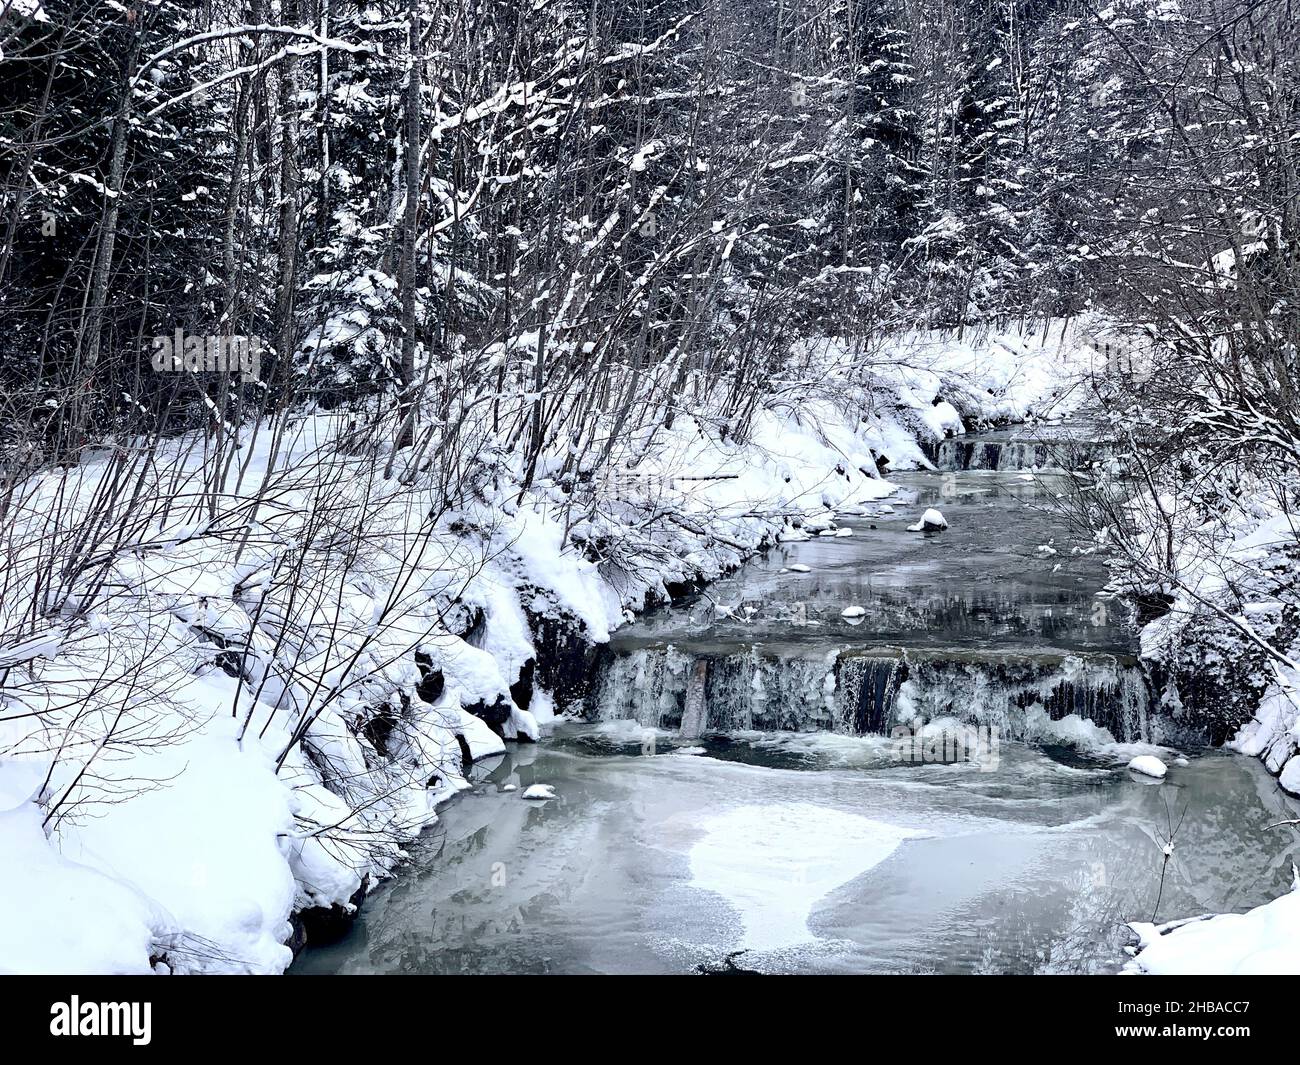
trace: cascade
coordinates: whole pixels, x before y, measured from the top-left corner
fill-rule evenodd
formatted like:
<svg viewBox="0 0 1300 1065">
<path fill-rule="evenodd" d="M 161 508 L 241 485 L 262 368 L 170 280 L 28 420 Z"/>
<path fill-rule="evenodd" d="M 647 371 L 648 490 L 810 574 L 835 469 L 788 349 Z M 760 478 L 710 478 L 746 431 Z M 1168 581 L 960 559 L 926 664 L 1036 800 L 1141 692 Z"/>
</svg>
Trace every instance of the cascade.
<svg viewBox="0 0 1300 1065">
<path fill-rule="evenodd" d="M 1129 742 L 1150 739 L 1148 682 L 1135 658 L 1116 654 L 1019 651 L 973 652 L 966 650 L 843 647 L 817 654 L 773 653 L 756 644 L 746 647 L 691 655 L 674 646 L 633 648 L 614 653 L 594 687 L 586 709 L 589 717 L 601 720 L 631 719 L 649 728 L 679 729 L 684 737 L 741 730 L 831 731 L 849 734 L 886 734 L 899 725 L 945 717 L 994 728 L 1006 739 L 1033 739 L 1036 723 L 1076 715 L 1108 730 L 1118 740 Z"/>
</svg>

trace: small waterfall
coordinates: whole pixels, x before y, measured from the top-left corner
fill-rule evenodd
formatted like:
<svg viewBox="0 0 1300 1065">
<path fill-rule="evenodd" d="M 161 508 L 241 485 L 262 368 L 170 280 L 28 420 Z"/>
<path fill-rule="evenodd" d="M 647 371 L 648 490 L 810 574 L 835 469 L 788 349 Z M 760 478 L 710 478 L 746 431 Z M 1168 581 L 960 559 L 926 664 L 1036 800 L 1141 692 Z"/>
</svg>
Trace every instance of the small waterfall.
<svg viewBox="0 0 1300 1065">
<path fill-rule="evenodd" d="M 1048 445 L 1030 441 L 1011 441 L 1002 446 L 997 465 L 997 470 L 1014 472 L 1058 466 L 1060 461 L 1050 454 Z"/>
<path fill-rule="evenodd" d="M 1104 654 L 839 649 L 821 654 L 772 654 L 759 645 L 727 653 L 688 654 L 674 647 L 633 649 L 614 654 L 592 690 L 587 716 L 602 720 L 632 719 L 647 727 L 677 729 L 691 739 L 709 731 L 831 731 L 849 734 L 886 734 L 899 725 L 948 717 L 994 729 L 1007 740 L 1034 740 L 1045 720 L 1058 721 L 1073 714 L 1108 730 L 1119 741 L 1151 740 L 1150 697 L 1146 678 L 1136 660 Z"/>
<path fill-rule="evenodd" d="M 711 731 L 831 729 L 835 723 L 835 691 L 834 654 L 780 657 L 765 655 L 756 647 L 746 652 L 720 656 L 711 660 L 706 690 L 708 708 L 707 727 Z"/>
<path fill-rule="evenodd" d="M 587 701 L 587 716 L 600 720 L 634 720 L 646 727 L 680 730 L 683 736 L 709 731 L 834 729 L 837 718 L 835 695 L 835 653 L 784 657 L 767 656 L 757 646 L 733 653 L 688 655 L 672 647 L 633 650 L 617 654 L 606 665 Z"/>
<path fill-rule="evenodd" d="M 1032 470 L 1083 469 L 1096 462 L 1112 462 L 1112 448 L 1106 444 L 1062 439 L 1058 441 L 1019 440 L 999 441 L 955 437 L 940 441 L 925 451 L 938 470 L 946 472 L 985 471 L 1018 472 Z"/>
<path fill-rule="evenodd" d="M 1150 696 L 1145 675 L 1136 661 L 1112 655 L 1007 654 L 990 656 L 913 656 L 907 676 L 895 699 L 894 725 L 917 717 L 924 721 L 951 716 L 967 723 L 988 726 L 1010 740 L 1033 740 L 1036 724 L 1044 714 L 1053 722 L 1073 714 L 1108 730 L 1118 741 L 1131 742 L 1150 739 L 1148 716 Z"/>
<path fill-rule="evenodd" d="M 859 655 L 842 658 L 839 663 L 840 714 L 837 719 L 840 727 L 835 730 L 852 734 L 887 733 L 893 720 L 895 702 L 900 689 L 908 674 L 907 665 L 899 655 Z"/>
<path fill-rule="evenodd" d="M 1002 450 L 1002 444 L 989 441 L 973 441 L 969 447 L 969 457 L 967 468 L 975 470 L 995 470 L 999 468 Z"/>
<path fill-rule="evenodd" d="M 950 472 L 964 470 L 967 466 L 968 459 L 966 452 L 969 443 L 958 438 L 948 438 L 939 443 L 937 456 L 932 459 L 937 469 Z"/>
<path fill-rule="evenodd" d="M 686 690 L 694 658 L 668 647 L 661 649 L 618 654 L 607 662 L 589 696 L 589 702 L 597 699 L 598 712 L 588 715 L 603 720 L 634 720 L 648 728 L 676 728 L 681 724 Z"/>
<path fill-rule="evenodd" d="M 959 472 L 971 469 L 1027 469 L 1034 465 L 1035 445 L 1018 442 L 1009 443 L 993 440 L 964 440 L 961 436 L 940 442 L 935 466 L 947 472 Z"/>
</svg>

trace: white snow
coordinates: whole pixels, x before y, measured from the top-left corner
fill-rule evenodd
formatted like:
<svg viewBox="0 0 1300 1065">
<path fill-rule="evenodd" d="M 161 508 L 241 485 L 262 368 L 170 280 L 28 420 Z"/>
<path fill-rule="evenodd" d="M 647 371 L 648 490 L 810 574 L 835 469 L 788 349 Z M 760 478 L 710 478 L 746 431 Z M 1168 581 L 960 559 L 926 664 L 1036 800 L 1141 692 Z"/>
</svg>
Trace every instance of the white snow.
<svg viewBox="0 0 1300 1065">
<path fill-rule="evenodd" d="M 934 508 L 927 508 L 918 521 L 908 527 L 908 531 L 916 532 L 923 531 L 938 531 L 949 527 L 947 520 L 940 511 Z"/>
<path fill-rule="evenodd" d="M 1254 719 L 1244 725 L 1228 745 L 1244 754 L 1260 758 L 1269 770 L 1277 775 L 1280 786 L 1292 794 L 1300 795 L 1300 675 L 1294 670 L 1278 668 L 1276 672 L 1274 682 L 1266 691 Z"/>
<path fill-rule="evenodd" d="M 807 922 L 817 902 L 839 886 L 882 863 L 902 843 L 925 833 L 806 803 L 738 806 L 705 821 L 702 838 L 692 846 L 689 856 L 692 887 L 717 893 L 740 917 L 743 929 L 739 945 L 749 949 L 770 950 L 794 946 L 814 938 Z"/>
<path fill-rule="evenodd" d="M 1144 922 L 1133 922 L 1129 926 L 1139 938 L 1138 953 L 1125 967 L 1125 972 L 1162 975 L 1300 975 L 1300 874 L 1293 869 L 1295 884 L 1289 893 L 1245 913 L 1200 917 L 1158 926 Z"/>
<path fill-rule="evenodd" d="M 538 784 L 533 784 L 524 790 L 521 797 L 527 800 L 548 800 L 556 797 L 555 789 L 552 785 Z"/>
<path fill-rule="evenodd" d="M 1159 779 L 1164 777 L 1167 773 L 1167 767 L 1165 763 L 1155 756 L 1149 755 L 1140 755 L 1135 757 L 1128 763 L 1127 768 L 1132 771 L 1147 776 Z"/>
<path fill-rule="evenodd" d="M 0 814 L 0 854 L 4 855 L 5 875 L 0 876 L 0 911 L 7 915 L 0 922 L 0 974 L 114 974 L 150 972 L 149 959 L 154 944 L 174 934 L 175 926 L 169 915 L 125 882 L 64 858 L 50 847 L 41 826 L 41 812 L 30 802 Z"/>
</svg>

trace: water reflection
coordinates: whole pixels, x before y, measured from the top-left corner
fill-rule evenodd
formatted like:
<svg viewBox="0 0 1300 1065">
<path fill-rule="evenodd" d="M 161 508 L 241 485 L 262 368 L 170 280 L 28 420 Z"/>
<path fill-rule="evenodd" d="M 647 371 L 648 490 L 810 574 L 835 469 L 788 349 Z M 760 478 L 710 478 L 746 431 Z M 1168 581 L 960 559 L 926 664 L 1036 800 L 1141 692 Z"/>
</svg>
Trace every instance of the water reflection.
<svg viewBox="0 0 1300 1065">
<path fill-rule="evenodd" d="M 1009 743 L 994 774 L 959 765 L 884 765 L 876 740 L 801 734 L 713 737 L 686 748 L 666 735 L 648 744 L 630 729 L 567 724 L 545 746 L 516 748 L 444 812 L 442 822 L 418 843 L 402 876 L 370 898 L 352 934 L 340 944 L 306 951 L 294 972 L 692 972 L 744 949 L 747 921 L 808 910 L 803 941 L 737 955 L 744 967 L 773 972 L 1111 972 L 1123 964 L 1124 921 L 1152 917 L 1166 825 L 1186 807 L 1158 917 L 1255 906 L 1288 888 L 1297 834 L 1265 827 L 1299 809 L 1254 760 L 1214 753 L 1192 758 L 1157 786 L 1145 786 L 1127 773 L 1120 755 L 1060 748 L 1041 751 Z M 841 840 L 856 818 L 910 833 L 886 857 L 856 873 Z M 727 845 L 708 826 L 723 820 L 772 834 L 773 854 Z M 504 785 L 554 784 L 557 799 L 535 805 Z M 799 849 L 803 865 L 764 879 L 753 871 Z M 709 854 L 707 886 L 698 882 L 701 853 Z"/>
</svg>

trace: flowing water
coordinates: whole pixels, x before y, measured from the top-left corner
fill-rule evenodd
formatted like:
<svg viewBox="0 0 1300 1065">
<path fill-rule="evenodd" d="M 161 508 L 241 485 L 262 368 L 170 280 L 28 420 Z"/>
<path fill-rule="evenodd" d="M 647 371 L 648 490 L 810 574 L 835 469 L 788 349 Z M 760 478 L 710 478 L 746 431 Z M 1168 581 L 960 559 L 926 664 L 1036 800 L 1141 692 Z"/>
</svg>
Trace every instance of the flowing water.
<svg viewBox="0 0 1300 1065">
<path fill-rule="evenodd" d="M 1114 972 L 1125 960 L 1126 922 L 1247 908 L 1273 898 L 1289 886 L 1296 832 L 1266 827 L 1299 811 L 1255 760 L 1207 750 L 1184 724 L 1154 713 L 1124 613 L 1095 595 L 1105 579 L 1101 561 L 1075 544 L 1051 504 L 1064 485 L 1003 458 L 1000 468 L 897 475 L 898 495 L 838 518 L 852 533 L 783 544 L 691 600 L 655 612 L 616 634 L 583 719 L 559 721 L 542 741 L 478 767 L 475 786 L 444 809 L 440 822 L 412 848 L 412 863 L 368 900 L 351 933 L 341 943 L 307 949 L 294 972 Z M 1139 777 L 1125 768 L 1134 753 L 1156 750 L 1172 765 L 1163 783 Z M 928 505 L 941 508 L 951 528 L 931 535 L 906 529 Z M 521 798 L 532 782 L 554 785 L 558 797 L 539 803 Z M 1161 847 L 1173 834 L 1175 849 L 1166 869 Z"/>
<path fill-rule="evenodd" d="M 1017 427 L 955 437 L 925 445 L 928 456 L 939 471 L 974 471 L 1075 470 L 1098 464 L 1109 467 L 1114 463 L 1113 449 L 1107 441 L 1098 438 L 1096 427 L 1086 422 L 1062 422 L 1033 428 Z"/>
</svg>

